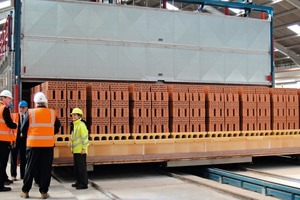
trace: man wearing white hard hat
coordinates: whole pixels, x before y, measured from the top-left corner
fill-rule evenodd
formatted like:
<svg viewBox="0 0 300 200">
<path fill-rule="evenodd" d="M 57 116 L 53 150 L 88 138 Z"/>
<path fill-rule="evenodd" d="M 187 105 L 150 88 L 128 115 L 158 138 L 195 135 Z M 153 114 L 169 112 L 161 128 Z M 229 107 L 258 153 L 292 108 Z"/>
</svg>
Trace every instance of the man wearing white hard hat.
<svg viewBox="0 0 300 200">
<path fill-rule="evenodd" d="M 5 187 L 3 183 L 7 182 L 6 168 L 10 151 L 9 148 L 13 141 L 13 135 L 11 129 L 15 129 L 17 128 L 17 124 L 13 122 L 12 117 L 11 119 L 10 111 L 8 107 L 12 101 L 12 93 L 8 90 L 3 90 L 0 94 L 0 192 L 10 191 L 12 189 L 9 187 Z"/>
<path fill-rule="evenodd" d="M 36 108 L 28 110 L 29 124 L 27 135 L 27 164 L 24 177 L 22 191 L 23 192 L 19 195 L 24 198 L 29 198 L 29 192 L 32 186 L 33 179 L 37 171 L 40 180 L 39 187 L 39 192 L 41 193 L 41 197 L 45 199 L 49 197 L 48 191 L 50 186 L 52 165 L 53 160 L 54 140 L 54 134 L 58 133 L 61 125 L 59 121 L 56 116 L 55 110 L 46 107 L 47 99 L 44 93 L 39 92 L 35 94 L 34 99 L 35 106 Z"/>
</svg>

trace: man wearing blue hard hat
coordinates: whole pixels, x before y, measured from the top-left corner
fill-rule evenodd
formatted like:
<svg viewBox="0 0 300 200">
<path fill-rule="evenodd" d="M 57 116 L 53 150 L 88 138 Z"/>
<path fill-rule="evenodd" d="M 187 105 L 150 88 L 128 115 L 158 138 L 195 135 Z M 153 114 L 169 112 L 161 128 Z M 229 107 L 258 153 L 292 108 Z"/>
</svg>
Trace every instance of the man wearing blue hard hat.
<svg viewBox="0 0 300 200">
<path fill-rule="evenodd" d="M 18 163 L 17 160 L 19 154 L 20 162 L 20 178 L 22 179 L 24 178 L 26 162 L 26 142 L 28 129 L 29 125 L 28 114 L 28 103 L 24 100 L 23 100 L 19 102 L 19 124 L 18 124 L 16 140 L 15 148 L 12 149 L 11 154 L 11 176 L 14 181 L 17 180 L 17 165 Z"/>
</svg>

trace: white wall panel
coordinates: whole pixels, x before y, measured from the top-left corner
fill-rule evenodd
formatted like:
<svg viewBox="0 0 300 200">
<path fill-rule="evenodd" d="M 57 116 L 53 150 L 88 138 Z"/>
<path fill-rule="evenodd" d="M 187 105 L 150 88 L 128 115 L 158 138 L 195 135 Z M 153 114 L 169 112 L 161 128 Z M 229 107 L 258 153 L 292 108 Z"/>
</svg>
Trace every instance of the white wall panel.
<svg viewBox="0 0 300 200">
<path fill-rule="evenodd" d="M 94 3 L 41 0 L 24 0 L 23 5 L 23 16 L 22 65 L 27 67 L 27 71 L 21 75 L 27 78 L 46 78 L 95 79 L 169 81 L 204 82 L 255 84 L 270 84 L 265 78 L 270 72 L 270 22 L 261 20 L 229 16 L 217 16 L 198 13 L 175 11 Z"/>
</svg>

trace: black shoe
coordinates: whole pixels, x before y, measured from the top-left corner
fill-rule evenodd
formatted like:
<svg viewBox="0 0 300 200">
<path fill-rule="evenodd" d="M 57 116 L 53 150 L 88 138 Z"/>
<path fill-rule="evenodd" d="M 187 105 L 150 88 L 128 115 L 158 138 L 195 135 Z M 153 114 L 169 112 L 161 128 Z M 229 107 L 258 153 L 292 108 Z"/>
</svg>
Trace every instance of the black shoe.
<svg viewBox="0 0 300 200">
<path fill-rule="evenodd" d="M 79 184 L 75 183 L 70 186 L 74 187 L 78 187 L 78 185 Z"/>
<path fill-rule="evenodd" d="M 82 185 L 80 186 L 76 186 L 77 191 L 78 190 L 83 189 L 87 189 L 88 187 L 89 186 Z"/>
<path fill-rule="evenodd" d="M 11 191 L 11 188 L 9 187 L 2 187 L 1 189 L 0 187 L 0 192 Z"/>
<path fill-rule="evenodd" d="M 13 181 L 11 180 L 6 180 L 4 183 L 4 185 L 9 185 L 13 183 Z"/>
</svg>

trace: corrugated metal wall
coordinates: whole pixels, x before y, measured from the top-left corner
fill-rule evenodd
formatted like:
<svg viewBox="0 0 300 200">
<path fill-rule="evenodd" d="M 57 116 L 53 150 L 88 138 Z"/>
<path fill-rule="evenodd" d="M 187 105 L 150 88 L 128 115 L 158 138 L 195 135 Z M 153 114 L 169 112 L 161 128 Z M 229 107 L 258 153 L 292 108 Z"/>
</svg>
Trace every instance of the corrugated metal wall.
<svg viewBox="0 0 300 200">
<path fill-rule="evenodd" d="M 270 85 L 265 76 L 270 75 L 270 21 L 228 16 L 218 16 L 187 12 L 178 12 L 156 9 L 110 5 L 98 3 L 67 2 L 40 0 L 25 0 L 23 4 L 23 16 L 22 67 L 26 66 L 26 74 L 22 69 L 22 77 L 29 78 L 57 78 L 111 80 L 125 80 L 154 81 L 161 80 L 179 82 L 237 83 L 246 84 L 259 84 Z"/>
</svg>

